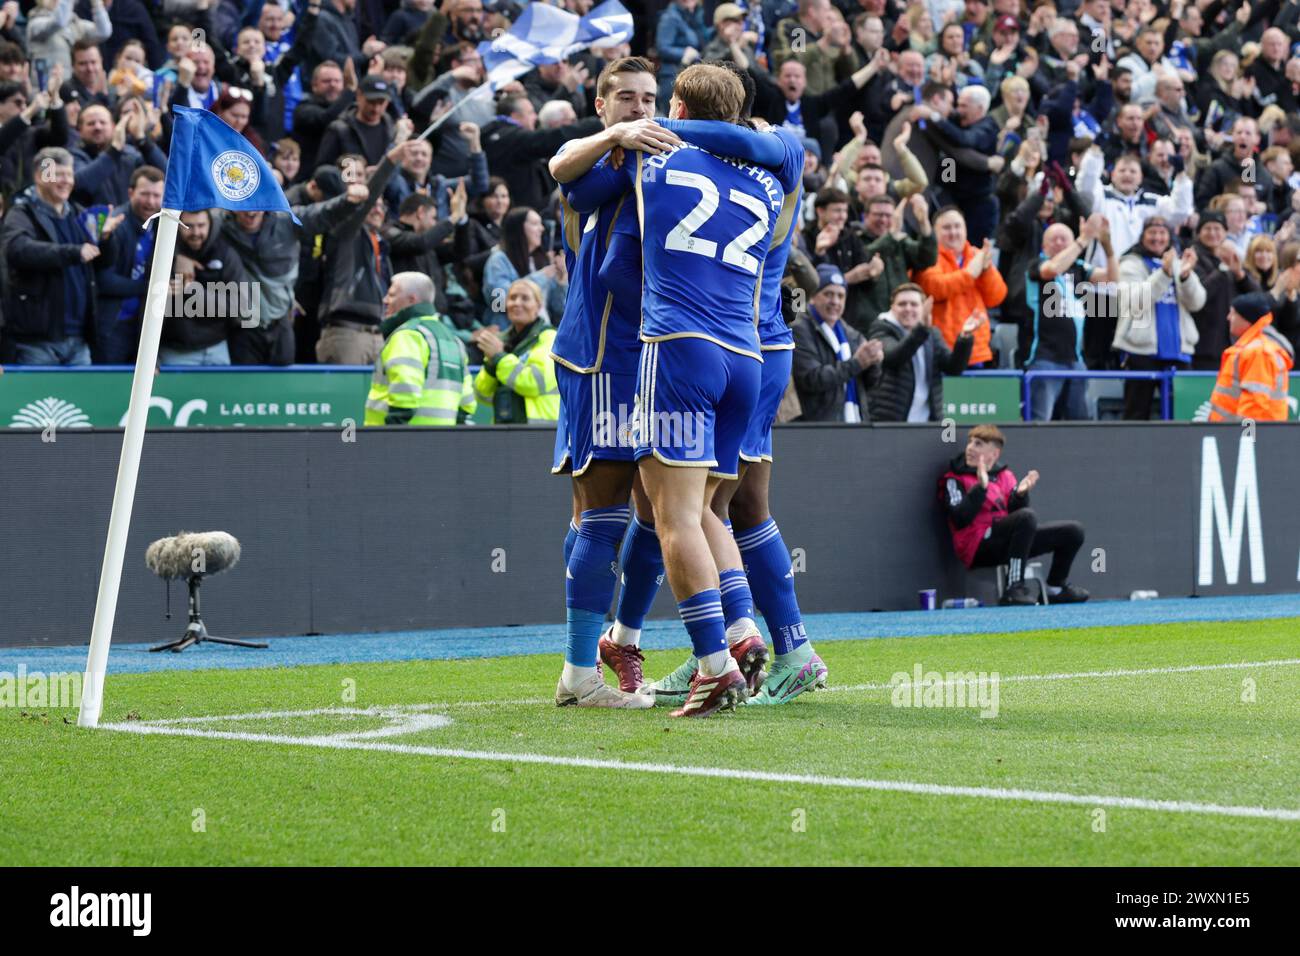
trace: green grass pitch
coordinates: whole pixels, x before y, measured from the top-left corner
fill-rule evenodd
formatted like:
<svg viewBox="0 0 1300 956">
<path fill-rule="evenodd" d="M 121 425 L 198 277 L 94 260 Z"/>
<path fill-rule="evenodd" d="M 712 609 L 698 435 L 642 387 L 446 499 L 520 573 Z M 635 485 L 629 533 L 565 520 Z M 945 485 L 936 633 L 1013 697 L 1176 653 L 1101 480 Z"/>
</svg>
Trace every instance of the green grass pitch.
<svg viewBox="0 0 1300 956">
<path fill-rule="evenodd" d="M 779 708 L 753 708 L 704 720 L 670 720 L 664 707 L 645 713 L 559 709 L 551 703 L 559 656 L 118 675 L 109 678 L 103 722 L 184 735 L 78 729 L 73 711 L 0 709 L 0 857 L 12 865 L 537 864 L 1300 865 L 1300 675 L 1296 619 L 833 642 L 820 646 L 834 688 Z M 893 706 L 890 676 L 919 664 L 927 671 L 998 673 L 999 714 L 988 719 L 972 708 Z M 680 662 L 682 651 L 648 653 L 647 673 L 656 677 Z M 194 721 L 199 716 L 260 714 L 227 720 Z M 331 708 L 344 713 L 283 714 Z"/>
</svg>

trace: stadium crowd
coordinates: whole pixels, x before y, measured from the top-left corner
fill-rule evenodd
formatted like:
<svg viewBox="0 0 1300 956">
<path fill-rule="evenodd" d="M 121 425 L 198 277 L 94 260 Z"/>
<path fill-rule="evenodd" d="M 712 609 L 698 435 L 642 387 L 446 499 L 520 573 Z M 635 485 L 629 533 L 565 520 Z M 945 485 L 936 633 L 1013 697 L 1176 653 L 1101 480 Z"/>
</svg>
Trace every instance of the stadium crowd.
<svg viewBox="0 0 1300 956">
<path fill-rule="evenodd" d="M 1219 369 L 1235 338 L 1271 349 L 1269 360 L 1289 370 L 1300 335 L 1300 1 L 1229 4 L 1218 0 L 770 0 L 746 3 L 626 2 L 638 25 L 631 43 L 586 51 L 485 94 L 480 42 L 511 25 L 523 8 L 510 0 L 282 0 L 8 0 L 0 10 L 1 362 L 36 366 L 133 362 L 154 240 L 144 224 L 160 210 L 173 107 L 211 109 L 271 162 L 303 226 L 278 213 L 185 213 L 159 360 L 166 364 L 373 364 L 384 348 L 394 275 L 428 275 L 433 308 L 482 368 L 473 388 L 506 421 L 557 416 L 549 345 L 568 290 L 559 193 L 546 165 L 564 142 L 598 132 L 594 83 L 606 61 L 644 51 L 659 61 L 660 111 L 679 70 L 701 60 L 729 60 L 750 73 L 758 89 L 753 115 L 796 131 L 806 146 L 802 223 L 787 268 L 785 303 L 796 341 L 789 419 L 923 421 L 941 418 L 943 376 L 980 366 L 1037 369 Z M 1033 386 L 1032 417 L 1088 417 L 1082 380 L 1043 380 Z M 1125 384 L 1125 417 L 1151 416 L 1155 382 Z M 258 294 L 220 302 L 209 290 L 248 286 Z M 454 105 L 456 113 L 426 140 L 418 135 Z M 523 367 L 536 391 L 511 395 Z M 585 15 L 591 0 L 563 0 L 557 5 Z M 1250 293 L 1248 316 L 1232 300 Z"/>
</svg>

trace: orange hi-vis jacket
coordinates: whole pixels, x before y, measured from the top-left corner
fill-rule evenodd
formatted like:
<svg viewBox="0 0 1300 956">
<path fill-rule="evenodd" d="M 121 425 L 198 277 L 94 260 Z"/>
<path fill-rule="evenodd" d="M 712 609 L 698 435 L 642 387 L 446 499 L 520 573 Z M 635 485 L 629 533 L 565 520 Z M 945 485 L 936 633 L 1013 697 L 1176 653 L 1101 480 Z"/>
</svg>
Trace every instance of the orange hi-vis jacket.
<svg viewBox="0 0 1300 956">
<path fill-rule="evenodd" d="M 1210 422 L 1237 422 L 1247 419 L 1258 421 L 1285 421 L 1288 416 L 1289 372 L 1294 363 L 1293 349 L 1287 339 L 1272 326 L 1273 316 L 1268 312 L 1254 323 L 1235 343 L 1225 350 L 1219 375 L 1211 397 Z"/>
<path fill-rule="evenodd" d="M 975 332 L 970 364 L 988 362 L 993 358 L 990 346 L 990 327 L 987 318 L 988 310 L 1001 304 L 1007 295 L 1007 284 L 992 263 L 975 280 L 958 262 L 952 250 L 940 245 L 936 264 L 915 274 L 914 279 L 933 300 L 932 325 L 940 331 L 948 347 L 952 348 L 966 320 L 974 314 L 980 314 L 986 319 Z M 968 242 L 963 250 L 961 262 L 967 265 L 979 250 Z"/>
</svg>

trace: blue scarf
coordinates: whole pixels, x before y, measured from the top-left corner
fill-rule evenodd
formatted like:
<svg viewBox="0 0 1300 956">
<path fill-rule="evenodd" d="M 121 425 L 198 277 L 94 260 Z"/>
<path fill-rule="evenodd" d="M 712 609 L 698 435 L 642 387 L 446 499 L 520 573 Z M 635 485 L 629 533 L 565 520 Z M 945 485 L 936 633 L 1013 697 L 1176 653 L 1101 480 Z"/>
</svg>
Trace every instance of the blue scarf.
<svg viewBox="0 0 1300 956">
<path fill-rule="evenodd" d="M 1185 40 L 1176 40 L 1171 46 L 1166 57 L 1175 68 L 1195 73 L 1195 65 L 1192 58 L 1195 50 Z"/>
<path fill-rule="evenodd" d="M 1097 140 L 1100 134 L 1100 125 L 1094 116 L 1086 110 L 1080 109 L 1073 114 L 1073 134 L 1076 138 L 1089 137 Z"/>
<path fill-rule="evenodd" d="M 857 423 L 862 421 L 855 376 L 849 378 L 845 385 L 845 402 L 843 418 L 845 422 Z M 837 358 L 843 361 L 850 359 L 852 355 L 842 321 L 837 321 L 833 327 L 833 333 L 835 338 Z M 829 339 L 830 335 L 826 330 L 828 325 L 813 308 L 813 313 L 822 329 L 822 334 Z"/>
<path fill-rule="evenodd" d="M 744 0 L 738 0 L 737 4 L 746 15 L 744 22 L 744 30 L 756 32 L 758 39 L 753 51 L 757 54 L 765 51 L 766 29 L 764 18 L 764 13 L 761 2 L 754 4 L 757 10 Z"/>
<path fill-rule="evenodd" d="M 301 67 L 295 67 L 284 85 L 284 127 L 286 132 L 292 132 L 292 115 L 297 105 L 303 99 L 303 91 L 301 79 Z M 292 45 L 289 39 L 283 38 L 276 41 L 266 40 L 264 60 L 268 69 L 273 68 L 280 58 L 288 52 Z"/>
<path fill-rule="evenodd" d="M 787 115 L 782 126 L 801 136 L 805 135 L 805 128 L 802 113 L 802 99 L 793 105 L 786 103 Z"/>
<path fill-rule="evenodd" d="M 1157 336 L 1157 349 L 1155 358 L 1163 360 L 1185 362 L 1190 361 L 1190 356 L 1181 352 L 1180 310 L 1178 305 L 1176 283 L 1171 281 L 1160 299 L 1155 302 L 1155 316 Z M 1143 259 L 1152 273 L 1162 268 L 1161 260 L 1147 256 Z M 1175 261 L 1175 268 L 1179 264 Z"/>
<path fill-rule="evenodd" d="M 191 87 L 183 105 L 190 106 L 194 103 L 194 97 L 198 97 L 198 108 L 211 110 L 212 106 L 221 95 L 222 84 L 214 77 L 207 92 L 203 94 L 199 94 Z"/>
<path fill-rule="evenodd" d="M 154 241 L 154 231 L 144 228 L 136 243 L 130 277 L 134 282 L 143 278 L 148 268 L 148 264 L 153 251 Z M 140 304 L 140 296 L 133 296 L 124 300 L 117 316 L 117 321 L 131 321 L 136 318 Z"/>
<path fill-rule="evenodd" d="M 91 238 L 92 242 L 98 243 L 105 220 L 112 214 L 112 205 L 102 204 L 96 204 L 84 208 L 82 215 L 82 224 Z"/>
</svg>

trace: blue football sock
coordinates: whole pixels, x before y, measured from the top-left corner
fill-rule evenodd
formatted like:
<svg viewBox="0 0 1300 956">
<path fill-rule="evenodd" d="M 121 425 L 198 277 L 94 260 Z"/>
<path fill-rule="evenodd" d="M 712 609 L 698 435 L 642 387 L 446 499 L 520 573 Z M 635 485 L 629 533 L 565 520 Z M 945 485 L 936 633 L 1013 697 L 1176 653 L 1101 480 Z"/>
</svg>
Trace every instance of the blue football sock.
<svg viewBox="0 0 1300 956">
<path fill-rule="evenodd" d="M 567 567 L 572 552 L 577 540 L 578 529 L 571 519 L 569 524 L 567 533 L 564 542 L 564 562 Z"/>
<path fill-rule="evenodd" d="M 640 630 L 663 581 L 664 565 L 661 548 L 653 524 L 644 523 L 634 514 L 624 539 L 619 557 L 622 573 L 622 587 L 619 598 L 616 619 L 625 627 Z"/>
<path fill-rule="evenodd" d="M 604 614 L 570 607 L 567 611 L 567 636 L 565 654 L 565 662 L 578 667 L 594 668 L 597 663 L 599 639 L 604 625 Z"/>
<path fill-rule="evenodd" d="M 796 597 L 790 556 L 775 521 L 770 519 L 737 535 L 737 544 L 743 556 L 754 601 L 766 621 L 778 655 L 790 653 L 808 641 Z"/>
<path fill-rule="evenodd" d="M 729 627 L 741 618 L 754 618 L 753 599 L 749 583 L 744 571 L 739 569 L 728 569 L 720 573 L 720 585 L 725 623 Z"/>
<path fill-rule="evenodd" d="M 576 666 L 595 667 L 597 646 L 606 613 L 612 601 L 617 571 L 617 548 L 627 522 L 628 508 L 623 506 L 588 510 L 582 513 L 575 544 L 567 564 L 566 595 L 568 634 L 565 660 Z"/>
<path fill-rule="evenodd" d="M 696 658 L 703 658 L 721 651 L 725 652 L 728 647 L 720 592 L 715 589 L 706 589 L 678 603 L 680 614 L 690 637 Z"/>
<path fill-rule="evenodd" d="M 629 510 L 626 506 L 592 509 L 582 512 L 574 547 L 567 563 L 568 571 L 566 589 L 566 606 L 606 614 L 611 604 L 616 578 L 618 546 L 626 528 Z"/>
</svg>

